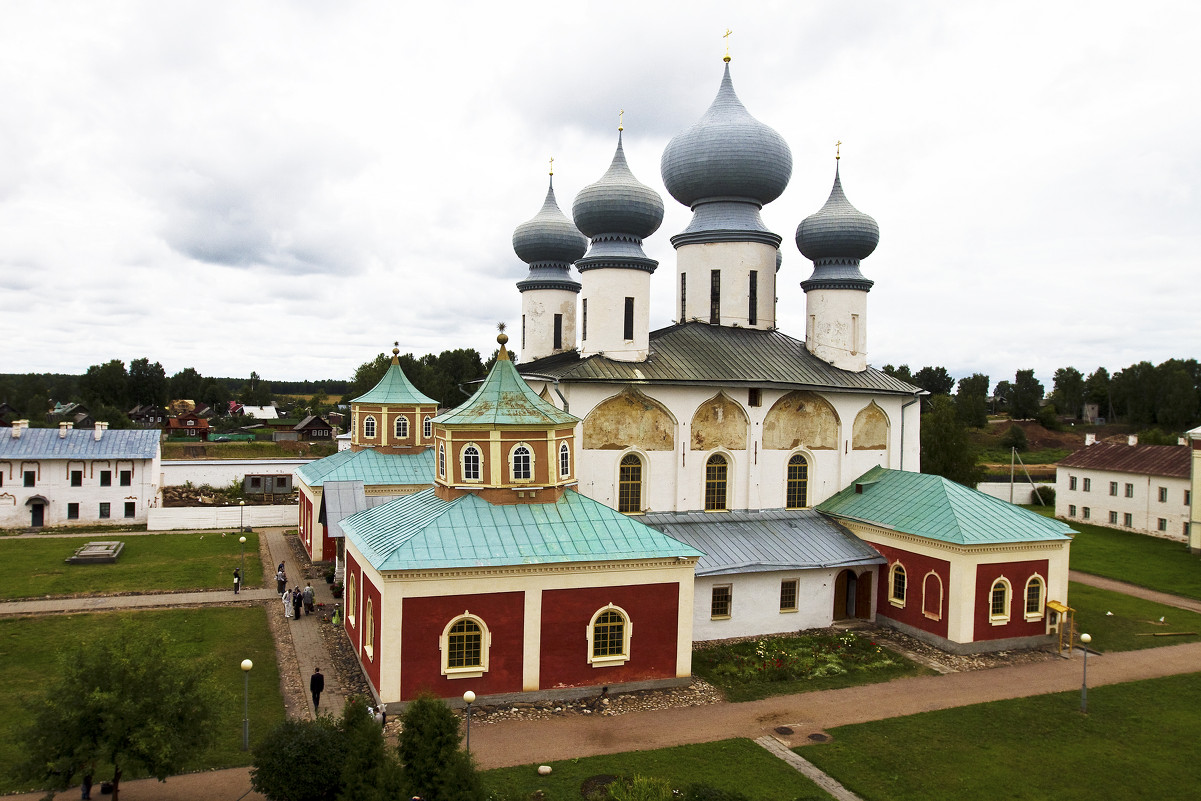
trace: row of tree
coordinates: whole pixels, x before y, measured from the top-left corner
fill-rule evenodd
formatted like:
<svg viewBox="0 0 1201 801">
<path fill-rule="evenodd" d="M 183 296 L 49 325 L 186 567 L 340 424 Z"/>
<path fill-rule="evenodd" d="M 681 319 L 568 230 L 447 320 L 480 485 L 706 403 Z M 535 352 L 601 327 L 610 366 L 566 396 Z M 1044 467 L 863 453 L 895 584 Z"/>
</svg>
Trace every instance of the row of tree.
<svg viewBox="0 0 1201 801">
<path fill-rule="evenodd" d="M 479 353 L 473 349 L 446 350 L 437 355 L 429 354 L 417 357 L 410 353 L 397 356 L 400 366 L 410 381 L 419 392 L 436 401 L 443 407 L 451 408 L 461 405 L 474 391 L 469 384 L 486 374 L 495 359 L 495 353 L 486 365 L 482 360 Z M 392 355 L 387 353 L 380 353 L 376 358 L 360 365 L 356 370 L 342 402 L 346 403 L 367 392 L 378 383 L 390 365 Z"/>
</svg>

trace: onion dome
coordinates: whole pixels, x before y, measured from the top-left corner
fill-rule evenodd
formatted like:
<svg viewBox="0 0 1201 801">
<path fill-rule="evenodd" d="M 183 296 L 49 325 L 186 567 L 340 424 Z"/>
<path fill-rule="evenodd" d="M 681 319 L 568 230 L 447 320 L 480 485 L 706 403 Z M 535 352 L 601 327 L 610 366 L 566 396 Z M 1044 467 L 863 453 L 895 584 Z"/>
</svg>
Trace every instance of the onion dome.
<svg viewBox="0 0 1201 801">
<path fill-rule="evenodd" d="M 591 249 L 588 255 L 575 263 L 580 271 L 605 267 L 640 269 L 652 273 L 659 263 L 647 257 L 641 246 L 642 240 L 655 232 L 662 222 L 665 207 L 659 194 L 636 179 L 627 165 L 620 130 L 618 146 L 610 167 L 600 180 L 584 188 L 576 197 L 572 207 L 575 224 L 583 234 L 591 239 Z"/>
<path fill-rule="evenodd" d="M 570 277 L 570 264 L 583 256 L 587 248 L 587 240 L 558 207 L 554 193 L 552 177 L 544 203 L 538 214 L 515 229 L 513 236 L 513 248 L 519 258 L 530 266 L 530 273 L 516 285 L 522 292 L 533 289 L 564 289 L 579 293 L 581 285 Z"/>
<path fill-rule="evenodd" d="M 750 115 L 735 93 L 727 61 L 718 94 L 701 119 L 670 141 L 662 156 L 661 173 L 665 186 L 674 198 L 694 211 L 694 219 L 683 234 L 673 237 L 673 245 L 715 241 L 747 240 L 779 243 L 780 237 L 767 231 L 759 217 L 759 209 L 779 197 L 787 186 L 792 173 L 792 156 L 787 143 L 779 133 Z"/>
<path fill-rule="evenodd" d="M 873 282 L 863 277 L 859 270 L 859 261 L 874 252 L 879 240 L 878 223 L 870 216 L 859 211 L 849 203 L 842 189 L 839 170 L 836 163 L 836 176 L 830 196 L 821 209 L 801 222 L 796 231 L 796 243 L 801 253 L 815 264 L 814 274 L 801 285 L 807 291 L 812 288 L 838 288 L 869 289 Z"/>
</svg>

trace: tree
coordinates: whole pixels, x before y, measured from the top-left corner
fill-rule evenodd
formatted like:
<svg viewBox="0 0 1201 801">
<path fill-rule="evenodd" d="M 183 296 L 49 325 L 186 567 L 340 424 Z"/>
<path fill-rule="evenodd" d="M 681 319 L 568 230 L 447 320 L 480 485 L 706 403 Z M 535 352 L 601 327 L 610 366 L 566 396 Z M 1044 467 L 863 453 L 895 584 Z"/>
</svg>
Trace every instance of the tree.
<svg viewBox="0 0 1201 801">
<path fill-rule="evenodd" d="M 1184 431 L 1194 426 L 1198 419 L 1198 407 L 1199 393 L 1195 377 L 1196 361 L 1172 359 L 1162 363 L 1155 368 L 1156 388 L 1155 417 L 1158 424 L 1170 430 Z"/>
<path fill-rule="evenodd" d="M 261 380 L 257 372 L 252 371 L 248 380 L 243 386 L 240 394 L 242 404 L 254 406 L 264 406 L 270 403 L 273 395 L 270 383 Z"/>
<path fill-rule="evenodd" d="M 1057 407 L 1075 419 L 1079 420 L 1085 393 L 1084 375 L 1074 367 L 1058 368 L 1053 377 L 1053 391 L 1052 396 Z"/>
<path fill-rule="evenodd" d="M 1084 395 L 1086 402 L 1096 404 L 1100 415 L 1112 418 L 1113 412 L 1110 394 L 1110 376 L 1105 367 L 1099 367 L 1085 380 L 1085 391 Z"/>
<path fill-rule="evenodd" d="M 373 359 L 360 365 L 355 371 L 343 402 L 347 402 L 366 393 L 380 381 L 389 367 L 391 358 L 387 353 L 380 353 Z M 406 375 L 412 380 L 414 375 L 406 369 Z"/>
<path fill-rule="evenodd" d="M 338 801 L 389 801 L 401 797 L 402 781 L 400 765 L 395 753 L 387 748 L 382 729 L 361 698 L 349 699 L 343 710 L 340 725 L 346 748 L 346 755 L 342 765 L 342 784 L 337 797 Z"/>
<path fill-rule="evenodd" d="M 445 801 L 472 801 L 483 798 L 481 785 L 468 756 L 460 748 L 459 720 L 441 699 L 425 695 L 410 703 L 403 716 L 403 726 L 398 745 L 398 751 L 402 766 L 406 795 Z"/>
<path fill-rule="evenodd" d="M 253 763 L 250 776 L 252 788 L 273 801 L 334 801 L 343 783 L 342 767 L 347 755 L 347 743 L 335 719 L 329 716 L 320 716 L 312 721 L 289 718 L 277 725 L 252 749 Z"/>
<path fill-rule="evenodd" d="M 128 379 L 128 400 L 134 404 L 151 404 L 161 406 L 166 403 L 168 386 L 164 369 L 160 363 L 156 362 L 152 364 L 144 357 L 132 361 L 129 368 Z"/>
<path fill-rule="evenodd" d="M 189 367 L 173 375 L 169 383 L 169 400 L 196 400 L 201 394 L 204 383 L 204 377 L 193 368 Z"/>
<path fill-rule="evenodd" d="M 1017 419 L 1033 418 L 1037 415 L 1044 392 L 1044 386 L 1035 378 L 1033 369 L 1017 371 L 1012 390 L 1009 406 L 1010 418 Z"/>
<path fill-rule="evenodd" d="M 209 665 L 174 654 L 168 633 L 151 630 L 127 617 L 115 634 L 111 632 L 71 648 L 60 657 L 57 676 L 51 677 L 45 694 L 35 702 L 34 720 L 22 739 L 29 756 L 23 771 L 28 778 L 43 782 L 53 789 L 65 789 L 75 776 L 100 765 L 113 765 L 113 801 L 118 801 L 121 776 L 127 768 L 139 768 L 163 781 L 216 739 L 218 713 L 224 699 L 216 688 Z"/>
<path fill-rule="evenodd" d="M 998 382 L 994 390 L 992 399 L 995 411 L 1009 408 L 1012 402 L 1013 390 L 1012 384 L 1006 380 L 1003 380 Z"/>
<path fill-rule="evenodd" d="M 229 389 L 225 383 L 219 379 L 210 378 L 205 381 L 202 389 L 197 399 L 212 407 L 216 416 L 228 416 L 229 403 L 231 396 Z"/>
<path fill-rule="evenodd" d="M 899 367 L 894 367 L 890 363 L 882 368 L 883 372 L 893 377 L 908 383 L 914 383 L 914 378 L 908 365 L 903 364 Z"/>
<path fill-rule="evenodd" d="M 931 399 L 929 410 L 921 417 L 921 465 L 923 473 L 938 475 L 961 484 L 972 487 L 982 479 L 983 471 L 976 463 L 976 454 L 967 436 L 966 427 L 959 421 L 953 400 L 946 396 L 936 396 Z"/>
<path fill-rule="evenodd" d="M 1028 446 L 1028 442 L 1026 434 L 1023 428 L 1016 424 L 1011 424 L 1009 428 L 1000 440 L 1000 444 L 1006 448 L 1014 449 L 1018 451 L 1025 451 Z"/>
<path fill-rule="evenodd" d="M 956 397 L 956 408 L 959 419 L 966 425 L 980 428 L 987 425 L 989 376 L 977 373 L 959 380 Z"/>
<path fill-rule="evenodd" d="M 85 403 L 90 407 L 109 405 L 124 409 L 128 407 L 128 375 L 123 361 L 115 359 L 101 365 L 91 365 L 80 381 L 80 393 Z"/>
<path fill-rule="evenodd" d="M 913 375 L 912 383 L 926 390 L 932 395 L 949 395 L 954 387 L 954 380 L 944 367 L 925 366 Z"/>
</svg>

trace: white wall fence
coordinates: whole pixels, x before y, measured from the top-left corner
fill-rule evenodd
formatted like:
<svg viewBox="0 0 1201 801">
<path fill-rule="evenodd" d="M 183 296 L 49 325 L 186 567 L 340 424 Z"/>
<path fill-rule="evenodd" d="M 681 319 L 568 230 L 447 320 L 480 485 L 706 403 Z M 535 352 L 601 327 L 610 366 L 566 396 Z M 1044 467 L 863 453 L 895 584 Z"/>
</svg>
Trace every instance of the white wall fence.
<svg viewBox="0 0 1201 801">
<path fill-rule="evenodd" d="M 245 506 L 148 508 L 147 525 L 148 530 L 157 531 L 184 529 L 227 529 L 236 531 L 241 520 L 248 527 L 273 527 L 277 526 L 298 527 L 299 505 L 285 505 L 251 506 Z"/>
<path fill-rule="evenodd" d="M 976 485 L 977 490 L 993 497 L 1010 502 L 1010 482 L 982 482 Z M 1030 482 L 1019 482 L 1015 481 L 1013 485 L 1013 504 L 1031 504 L 1036 503 Z M 1034 482 L 1040 491 L 1045 488 L 1053 490 L 1055 486 L 1054 482 Z M 1044 501 L 1049 496 L 1043 494 Z"/>
<path fill-rule="evenodd" d="M 190 482 L 194 486 L 207 485 L 216 488 L 229 487 L 235 480 L 240 484 L 247 474 L 264 475 L 292 475 L 296 468 L 315 460 L 309 459 L 258 459 L 232 460 L 163 460 L 161 466 L 162 472 L 160 486 L 182 486 Z"/>
</svg>

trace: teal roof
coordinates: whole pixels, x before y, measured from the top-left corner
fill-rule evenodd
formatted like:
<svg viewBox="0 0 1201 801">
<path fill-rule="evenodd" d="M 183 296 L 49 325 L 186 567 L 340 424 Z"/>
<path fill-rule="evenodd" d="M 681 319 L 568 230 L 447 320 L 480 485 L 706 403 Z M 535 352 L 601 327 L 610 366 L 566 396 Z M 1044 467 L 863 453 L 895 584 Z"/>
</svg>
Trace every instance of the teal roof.
<svg viewBox="0 0 1201 801">
<path fill-rule="evenodd" d="M 445 502 L 430 488 L 357 513 L 341 521 L 342 529 L 377 570 L 402 570 L 524 565 L 703 556 L 702 552 L 576 492 L 566 490 L 558 502 L 493 505 L 471 493 Z"/>
<path fill-rule="evenodd" d="M 367 485 L 399 485 L 432 484 L 435 466 L 433 449 L 413 454 L 381 454 L 372 449 L 364 449 L 359 451 L 345 450 L 299 467 L 295 472 L 308 487 L 322 486 L 325 481 L 360 481 Z"/>
<path fill-rule="evenodd" d="M 526 383 L 509 359 L 502 343 L 501 353 L 488 376 L 469 400 L 461 406 L 435 418 L 435 423 L 444 425 L 489 427 L 498 425 L 541 426 L 576 425 L 578 419 L 539 397 Z"/>
<path fill-rule="evenodd" d="M 410 404 L 437 405 L 438 402 L 420 393 L 410 382 L 400 366 L 397 358 L 394 354 L 391 365 L 377 384 L 365 394 L 352 400 L 351 403 L 391 404 Z"/>
<path fill-rule="evenodd" d="M 963 545 L 1060 540 L 1068 539 L 1076 532 L 1063 522 L 1045 517 L 938 476 L 874 467 L 841 492 L 818 505 L 817 510 L 832 516 L 874 524 L 887 528 L 936 540 Z"/>
</svg>

